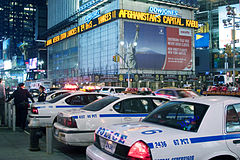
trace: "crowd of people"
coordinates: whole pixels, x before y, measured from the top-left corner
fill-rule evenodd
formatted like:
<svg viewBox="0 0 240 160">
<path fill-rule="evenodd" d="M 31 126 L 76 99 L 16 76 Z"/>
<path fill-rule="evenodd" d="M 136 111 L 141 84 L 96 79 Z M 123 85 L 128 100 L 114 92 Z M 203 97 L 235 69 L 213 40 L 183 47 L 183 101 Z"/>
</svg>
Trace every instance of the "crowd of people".
<svg viewBox="0 0 240 160">
<path fill-rule="evenodd" d="M 27 121 L 28 108 L 30 107 L 28 98 L 30 98 L 33 103 L 35 102 L 32 96 L 26 88 L 25 90 L 25 86 L 24 83 L 19 83 L 17 88 L 18 89 L 14 91 L 12 95 L 6 96 L 7 88 L 6 90 L 2 82 L 2 80 L 0 77 L 0 126 L 4 126 L 5 122 L 4 123 L 5 117 L 5 102 L 10 102 L 13 98 L 14 100 L 14 104 L 16 108 L 16 126 L 20 127 L 22 130 L 23 131 L 27 125 L 26 119 Z M 42 85 L 41 87 L 40 85 L 39 90 L 38 102 L 42 102 L 46 100 L 47 93 L 46 95 L 45 90 L 45 89 Z"/>
</svg>

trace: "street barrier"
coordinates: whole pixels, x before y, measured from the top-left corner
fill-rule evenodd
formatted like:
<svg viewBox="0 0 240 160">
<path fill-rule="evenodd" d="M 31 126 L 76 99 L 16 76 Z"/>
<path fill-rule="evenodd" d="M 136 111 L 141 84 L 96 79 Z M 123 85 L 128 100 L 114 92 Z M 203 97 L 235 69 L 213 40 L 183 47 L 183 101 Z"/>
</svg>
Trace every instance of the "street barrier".
<svg viewBox="0 0 240 160">
<path fill-rule="evenodd" d="M 5 103 L 5 124 L 10 128 L 12 128 L 15 133 L 16 129 L 16 110 L 15 106 L 12 102 L 9 102 Z"/>
<path fill-rule="evenodd" d="M 53 140 L 53 134 L 52 136 L 53 133 L 52 126 L 53 128 L 52 124 L 48 124 L 46 127 L 46 151 L 48 154 L 52 154 L 53 152 L 53 145 L 52 140 L 53 142 L 52 138 Z"/>
<path fill-rule="evenodd" d="M 34 119 L 30 121 L 29 125 L 30 131 L 30 151 L 36 151 L 40 150 L 39 145 L 39 140 L 42 136 L 43 135 L 39 133 L 42 127 L 43 129 L 43 126 L 46 130 L 46 151 L 48 154 L 52 154 L 53 152 L 53 128 L 52 124 L 39 124 L 39 119 L 38 121 L 35 117 Z"/>
</svg>

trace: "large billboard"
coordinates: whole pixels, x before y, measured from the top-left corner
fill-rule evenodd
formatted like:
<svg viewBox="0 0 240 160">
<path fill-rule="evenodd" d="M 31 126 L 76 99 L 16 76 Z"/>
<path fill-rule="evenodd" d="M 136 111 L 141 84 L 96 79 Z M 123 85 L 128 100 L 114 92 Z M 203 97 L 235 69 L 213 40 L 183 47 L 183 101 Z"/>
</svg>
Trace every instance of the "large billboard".
<svg viewBox="0 0 240 160">
<path fill-rule="evenodd" d="M 126 57 L 126 61 L 128 62 L 130 68 L 143 69 L 171 70 L 175 71 L 178 70 L 192 70 L 192 33 L 190 29 L 177 28 L 169 27 L 165 27 L 157 25 L 146 24 L 129 22 L 124 22 L 124 48 L 125 48 L 123 57 Z"/>
<path fill-rule="evenodd" d="M 224 45 L 232 43 L 231 42 L 232 38 L 232 34 L 231 29 L 232 31 L 233 27 L 232 25 L 224 26 L 223 20 L 227 20 L 227 19 L 231 20 L 230 23 L 233 23 L 231 18 L 228 18 L 227 15 L 226 6 L 223 6 L 218 8 L 219 20 L 219 48 L 225 48 Z M 236 5 L 230 5 L 231 7 L 235 7 L 235 13 L 240 13 L 239 4 L 234 4 Z M 239 39 L 240 35 L 240 28 L 236 28 L 236 36 L 235 34 L 236 39 Z M 236 43 L 236 47 L 240 47 L 240 43 Z M 236 19 L 236 22 L 239 22 L 239 19 Z"/>
</svg>

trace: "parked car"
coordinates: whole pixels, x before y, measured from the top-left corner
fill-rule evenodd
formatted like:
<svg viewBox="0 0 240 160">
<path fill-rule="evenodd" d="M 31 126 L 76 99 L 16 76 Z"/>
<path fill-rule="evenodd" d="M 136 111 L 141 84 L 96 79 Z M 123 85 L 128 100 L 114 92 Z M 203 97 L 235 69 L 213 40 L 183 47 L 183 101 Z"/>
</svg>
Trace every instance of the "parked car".
<svg viewBox="0 0 240 160">
<path fill-rule="evenodd" d="M 162 106 L 157 108 L 146 117 L 142 122 L 122 124 L 116 124 L 109 126 L 100 126 L 95 132 L 95 140 L 94 144 L 88 147 L 86 153 L 88 159 L 97 160 L 129 159 L 148 160 L 178 160 L 182 159 L 187 160 L 236 160 L 240 158 L 240 118 L 240 99 L 236 97 L 220 96 L 201 96 L 203 97 L 189 98 L 170 101 Z"/>
<path fill-rule="evenodd" d="M 63 94 L 49 101 L 45 102 L 37 102 L 32 104 L 31 107 L 31 113 L 29 114 L 30 122 L 34 120 L 34 119 L 39 121 L 39 126 L 44 126 L 47 124 L 54 124 L 52 123 L 58 119 L 56 119 L 58 112 L 59 112 L 75 108 L 81 108 L 90 103 L 94 101 L 103 97 L 108 96 L 105 94 L 82 92 L 77 91 L 77 92 Z"/>
<path fill-rule="evenodd" d="M 105 93 L 110 95 L 121 94 L 124 90 L 125 92 L 125 88 L 123 87 L 117 87 L 105 86 L 101 88 L 100 93 Z"/>
<path fill-rule="evenodd" d="M 86 146 L 92 144 L 94 141 L 94 130 L 98 128 L 99 126 L 113 124 L 113 123 L 132 122 L 140 121 L 146 116 L 154 109 L 164 103 L 169 101 L 168 98 L 152 96 L 128 95 L 120 95 L 116 96 L 109 96 L 94 102 L 87 105 L 81 109 L 73 109 L 62 112 L 58 114 L 57 121 L 54 125 L 54 135 L 57 140 L 64 143 L 64 144 L 76 146 Z"/>
<path fill-rule="evenodd" d="M 199 95 L 190 89 L 174 88 L 161 88 L 163 89 L 159 89 L 153 92 L 154 95 L 159 96 L 165 96 L 172 99 L 182 98 L 191 97 L 196 97 Z"/>
<path fill-rule="evenodd" d="M 72 92 L 74 91 L 68 90 L 52 90 L 54 91 L 47 92 L 46 102 L 47 101 L 49 101 L 57 97 L 58 96 L 62 95 L 63 94 Z"/>
</svg>

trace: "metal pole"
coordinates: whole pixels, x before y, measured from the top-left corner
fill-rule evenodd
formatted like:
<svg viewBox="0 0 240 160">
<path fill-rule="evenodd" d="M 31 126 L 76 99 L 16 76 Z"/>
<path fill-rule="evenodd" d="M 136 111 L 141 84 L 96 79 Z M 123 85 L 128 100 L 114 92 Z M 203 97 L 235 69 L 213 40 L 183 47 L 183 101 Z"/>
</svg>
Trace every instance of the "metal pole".
<svg viewBox="0 0 240 160">
<path fill-rule="evenodd" d="M 232 8 L 233 20 L 233 30 L 232 33 L 233 31 L 232 35 L 233 47 L 233 86 L 235 86 L 235 13 L 234 8 Z"/>
<path fill-rule="evenodd" d="M 130 88 L 130 69 L 128 65 L 128 88 Z"/>
<path fill-rule="evenodd" d="M 48 154 L 52 154 L 53 152 L 52 136 L 52 125 L 50 124 L 46 126 L 46 150 Z"/>
<path fill-rule="evenodd" d="M 16 108 L 14 104 L 12 106 L 13 110 L 12 117 L 12 124 L 13 130 L 15 133 L 16 129 Z"/>
<path fill-rule="evenodd" d="M 5 106 L 5 124 L 7 127 L 8 121 L 8 103 L 6 101 Z"/>
<path fill-rule="evenodd" d="M 7 108 L 8 106 L 8 128 L 11 128 L 11 104 L 9 102 Z"/>
</svg>

